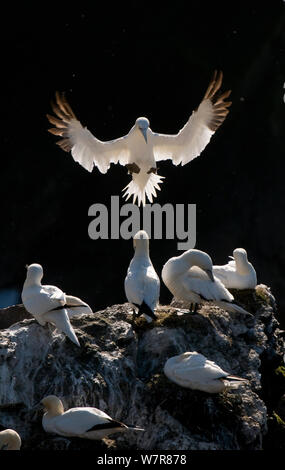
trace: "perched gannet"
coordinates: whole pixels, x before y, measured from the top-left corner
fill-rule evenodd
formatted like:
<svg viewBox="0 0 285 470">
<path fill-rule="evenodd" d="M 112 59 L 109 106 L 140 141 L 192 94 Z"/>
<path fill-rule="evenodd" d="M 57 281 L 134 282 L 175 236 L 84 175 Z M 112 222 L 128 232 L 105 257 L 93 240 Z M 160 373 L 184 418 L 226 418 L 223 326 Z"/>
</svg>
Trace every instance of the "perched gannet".
<svg viewBox="0 0 285 470">
<path fill-rule="evenodd" d="M 128 425 L 128 426 L 118 421 L 114 420 L 104 412 L 96 408 L 90 407 L 80 407 L 72 408 L 64 412 L 64 408 L 61 400 L 57 396 L 51 395 L 46 397 L 41 401 L 46 411 L 43 417 L 42 422 L 43 427 L 46 432 L 68 437 L 77 437 L 95 440 L 101 439 L 116 432 L 123 432 L 129 429 L 139 431 L 144 431 L 144 429 Z"/>
<path fill-rule="evenodd" d="M 257 284 L 257 279 L 256 272 L 252 264 L 248 261 L 247 254 L 246 250 L 242 248 L 236 248 L 233 252 L 233 256 L 229 256 L 232 260 L 227 264 L 222 266 L 213 266 L 213 272 L 216 277 L 228 288 L 237 289 L 254 289 Z"/>
<path fill-rule="evenodd" d="M 5 430 L 0 432 L 0 451 L 3 450 L 20 450 L 21 444 L 21 439 L 18 433 L 15 431 L 11 429 L 7 429 Z"/>
<path fill-rule="evenodd" d="M 196 249 L 190 249 L 179 256 L 169 259 L 163 267 L 162 272 L 162 280 L 177 300 L 182 300 L 188 302 L 197 304 L 206 303 L 210 301 L 216 305 L 230 312 L 237 312 L 252 315 L 239 306 L 233 303 L 234 297 L 219 280 L 213 274 L 213 267 L 211 257 L 206 253 Z"/>
<path fill-rule="evenodd" d="M 223 122 L 229 112 L 228 108 L 232 103 L 224 100 L 230 95 L 230 90 L 221 94 L 220 89 L 222 82 L 223 74 L 215 72 L 202 101 L 197 109 L 193 112 L 185 126 L 175 135 L 170 135 L 155 133 L 149 128 L 149 120 L 144 117 L 139 117 L 127 135 L 111 141 L 103 142 L 94 137 L 90 131 L 79 122 L 63 94 L 56 93 L 56 104 L 52 104 L 52 108 L 57 117 L 47 115 L 48 120 L 55 126 L 48 131 L 63 138 L 56 143 L 67 152 L 71 151 L 73 158 L 87 170 L 91 172 L 95 164 L 101 173 L 107 173 L 111 163 L 119 163 L 127 168 L 132 177 L 132 181 L 124 188 L 124 195 L 127 199 L 132 196 L 134 204 L 138 198 L 138 205 L 145 204 L 146 196 L 151 203 L 155 196 L 163 177 L 158 175 L 156 162 L 171 159 L 174 165 L 184 165 L 199 156 L 209 142 L 211 137 Z"/>
<path fill-rule="evenodd" d="M 140 230 L 134 235 L 133 242 L 135 252 L 134 256 L 130 263 L 125 280 L 125 291 L 128 301 L 133 304 L 138 308 L 138 316 L 143 315 L 149 321 L 156 318 L 154 311 L 158 304 L 160 291 L 160 281 L 158 276 L 155 271 L 149 256 L 149 236 L 144 230 Z"/>
<path fill-rule="evenodd" d="M 44 326 L 47 323 L 53 323 L 59 331 L 65 333 L 75 344 L 80 345 L 69 319 L 70 316 L 86 313 L 91 313 L 92 311 L 88 305 L 80 299 L 72 296 L 66 295 L 62 290 L 57 287 L 48 285 L 42 285 L 41 282 L 43 275 L 43 269 L 41 265 L 35 263 L 27 266 L 27 273 L 22 292 L 22 301 L 27 311 L 33 315 L 40 324 Z"/>
<path fill-rule="evenodd" d="M 246 379 L 230 374 L 224 371 L 216 364 L 197 352 L 186 352 L 183 354 L 172 357 L 167 360 L 164 367 L 164 373 L 170 380 L 183 387 L 203 391 L 210 393 L 220 393 L 227 387 L 234 387 L 248 381 Z"/>
</svg>

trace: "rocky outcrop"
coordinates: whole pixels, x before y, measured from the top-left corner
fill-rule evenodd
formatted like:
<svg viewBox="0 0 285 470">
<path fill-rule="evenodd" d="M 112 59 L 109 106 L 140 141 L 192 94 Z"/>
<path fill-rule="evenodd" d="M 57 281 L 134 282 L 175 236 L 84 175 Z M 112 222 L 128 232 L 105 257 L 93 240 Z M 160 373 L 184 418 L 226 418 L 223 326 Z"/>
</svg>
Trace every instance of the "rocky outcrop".
<svg viewBox="0 0 285 470">
<path fill-rule="evenodd" d="M 284 341 L 275 316 L 276 307 L 274 297 L 266 286 L 260 285 L 254 290 L 234 292 L 235 298 L 255 316 L 249 317 L 239 314 L 230 314 L 216 307 L 204 306 L 195 314 L 190 314 L 185 306 L 174 302 L 169 306 L 160 306 L 156 323 L 148 324 L 143 317 L 133 321 L 131 304 L 115 305 L 99 312 L 72 318 L 72 322 L 81 345 L 81 349 L 53 329 L 40 326 L 34 319 L 25 319 L 5 329 L 0 330 L 0 430 L 8 427 L 17 430 L 22 438 L 22 449 L 72 449 L 99 448 L 159 450 L 207 450 L 260 449 L 273 447 L 277 444 L 276 433 L 281 436 L 284 431 L 282 415 L 282 396 L 285 391 L 284 366 Z M 41 427 L 42 412 L 40 400 L 49 393 L 61 397 L 66 408 L 76 406 L 94 406 L 106 411 L 109 415 L 126 423 L 143 427 L 145 432 L 129 432 L 113 435 L 112 439 L 96 442 L 65 438 L 46 434 Z M 249 380 L 238 389 L 230 389 L 217 395 L 182 388 L 168 380 L 163 373 L 164 362 L 171 356 L 194 350 L 200 352 L 227 371 Z M 23 306 L 12 307 L 17 310 L 21 318 L 26 315 Z M 271 429 L 275 437 L 271 439 L 270 435 Z"/>
</svg>

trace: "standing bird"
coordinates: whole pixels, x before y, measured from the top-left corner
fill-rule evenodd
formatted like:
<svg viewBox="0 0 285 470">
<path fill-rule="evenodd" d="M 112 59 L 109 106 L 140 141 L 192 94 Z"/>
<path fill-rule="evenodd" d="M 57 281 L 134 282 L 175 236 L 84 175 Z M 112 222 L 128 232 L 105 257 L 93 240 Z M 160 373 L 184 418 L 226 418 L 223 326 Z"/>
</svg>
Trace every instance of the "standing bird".
<svg viewBox="0 0 285 470">
<path fill-rule="evenodd" d="M 252 315 L 240 306 L 233 303 L 234 299 L 233 295 L 229 292 L 219 279 L 213 275 L 213 267 L 212 260 L 208 254 L 199 250 L 191 249 L 179 256 L 169 259 L 163 267 L 162 272 L 162 278 L 164 283 L 177 300 L 181 300 L 196 304 L 206 304 L 210 301 L 221 308 L 230 312 L 237 312 Z"/>
<path fill-rule="evenodd" d="M 79 342 L 68 317 L 75 315 L 92 312 L 91 308 L 79 298 L 67 295 L 60 289 L 56 286 L 42 285 L 41 282 L 43 275 L 43 269 L 41 265 L 35 263 L 27 266 L 27 273 L 22 292 L 22 300 L 26 310 L 34 316 L 38 322 L 43 326 L 47 323 L 51 323 L 55 325 L 58 330 L 65 333 L 76 345 L 80 346 Z"/>
<path fill-rule="evenodd" d="M 128 426 L 118 421 L 114 420 L 106 413 L 94 407 L 76 407 L 65 411 L 61 400 L 57 397 L 53 395 L 49 395 L 42 400 L 42 403 L 46 411 L 42 420 L 42 425 L 45 431 L 49 433 L 54 433 L 62 436 L 71 437 L 76 437 L 94 440 L 98 440 L 116 432 L 123 432 L 129 430 L 144 431 L 144 429 L 129 425 Z"/>
<path fill-rule="evenodd" d="M 213 272 L 216 277 L 224 284 L 226 288 L 239 289 L 254 289 L 257 284 L 257 279 L 256 272 L 252 264 L 248 261 L 247 254 L 246 250 L 242 248 L 236 248 L 233 252 L 233 256 L 230 256 L 231 260 L 226 265 L 218 266 L 213 266 Z"/>
<path fill-rule="evenodd" d="M 215 362 L 209 360 L 203 355 L 196 352 L 185 352 L 183 354 L 169 358 L 166 362 L 164 368 L 164 373 L 170 380 L 183 387 L 203 391 L 209 393 L 219 393 L 228 387 L 235 387 L 247 381 L 248 380 L 231 374 L 221 369 Z"/>
<path fill-rule="evenodd" d="M 85 127 L 78 121 L 64 95 L 56 92 L 56 104 L 52 103 L 52 108 L 56 116 L 47 115 L 49 122 L 55 126 L 48 131 L 63 138 L 56 143 L 66 152 L 71 151 L 73 158 L 91 173 L 94 164 L 102 174 L 107 172 L 111 163 L 119 163 L 127 168 L 132 177 L 132 181 L 124 188 L 126 200 L 133 195 L 133 204 L 138 200 L 138 205 L 145 204 L 146 198 L 152 203 L 163 177 L 157 174 L 157 161 L 171 159 L 174 165 L 184 165 L 199 156 L 209 142 L 211 137 L 223 122 L 229 112 L 228 108 L 232 103 L 224 100 L 231 94 L 230 90 L 223 93 L 219 92 L 222 83 L 223 73 L 215 71 L 203 99 L 198 108 L 194 111 L 185 125 L 176 135 L 170 135 L 155 133 L 149 128 L 149 120 L 144 117 L 139 117 L 127 135 L 117 139 L 105 142 L 100 141 Z"/>
<path fill-rule="evenodd" d="M 134 256 L 129 266 L 125 280 L 125 291 L 128 301 L 133 304 L 138 308 L 138 316 L 143 315 L 148 322 L 157 318 L 154 311 L 158 304 L 160 291 L 160 281 L 158 276 L 156 273 L 149 256 L 149 236 L 144 230 L 140 230 L 134 235 L 133 242 L 135 252 Z"/>
<path fill-rule="evenodd" d="M 3 450 L 20 450 L 21 446 L 21 439 L 18 433 L 15 431 L 11 429 L 6 429 L 0 432 L 0 451 Z"/>
</svg>

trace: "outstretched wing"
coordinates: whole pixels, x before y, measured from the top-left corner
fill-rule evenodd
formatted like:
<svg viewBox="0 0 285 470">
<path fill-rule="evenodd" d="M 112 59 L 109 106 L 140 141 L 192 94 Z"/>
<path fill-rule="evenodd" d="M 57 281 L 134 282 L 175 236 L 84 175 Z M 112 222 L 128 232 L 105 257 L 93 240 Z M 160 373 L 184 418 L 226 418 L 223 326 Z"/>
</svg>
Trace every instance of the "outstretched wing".
<svg viewBox="0 0 285 470">
<path fill-rule="evenodd" d="M 171 159 L 175 165 L 182 164 L 182 166 L 199 156 L 209 142 L 211 137 L 224 121 L 229 111 L 227 108 L 231 105 L 231 101 L 223 101 L 231 94 L 231 89 L 221 94 L 219 92 L 222 82 L 223 75 L 221 71 L 218 73 L 215 71 L 202 101 L 197 109 L 192 114 L 185 126 L 181 129 L 177 135 L 153 134 L 153 142 L 155 161 Z"/>
<path fill-rule="evenodd" d="M 129 150 L 126 141 L 126 136 L 114 140 L 103 142 L 97 139 L 88 129 L 83 127 L 77 119 L 63 93 L 56 92 L 56 104 L 52 103 L 52 109 L 57 117 L 47 114 L 48 121 L 56 127 L 47 130 L 53 134 L 62 137 L 57 143 L 66 153 L 70 151 L 75 161 L 79 163 L 87 170 L 91 172 L 94 165 L 97 166 L 101 173 L 107 173 L 111 163 L 119 163 L 123 165 L 128 163 Z"/>
</svg>

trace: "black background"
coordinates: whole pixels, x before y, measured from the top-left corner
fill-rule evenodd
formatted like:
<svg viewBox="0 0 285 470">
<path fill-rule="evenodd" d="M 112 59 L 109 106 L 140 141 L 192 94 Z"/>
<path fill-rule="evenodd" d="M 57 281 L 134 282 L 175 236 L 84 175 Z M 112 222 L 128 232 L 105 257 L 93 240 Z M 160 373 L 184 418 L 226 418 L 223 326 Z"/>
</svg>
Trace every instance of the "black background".
<svg viewBox="0 0 285 470">
<path fill-rule="evenodd" d="M 97 202 L 110 206 L 110 195 L 119 195 L 129 181 L 126 169 L 114 164 L 105 176 L 96 169 L 90 174 L 76 163 L 55 144 L 56 138 L 47 132 L 49 125 L 46 118 L 55 90 L 64 91 L 77 116 L 100 140 L 107 140 L 127 134 L 138 116 L 148 116 L 153 132 L 176 133 L 184 124 L 203 96 L 214 69 L 222 69 L 224 73 L 223 90 L 232 89 L 230 114 L 199 158 L 184 167 L 175 167 L 168 161 L 159 164 L 159 174 L 166 177 L 156 200 L 158 204 L 197 203 L 197 248 L 209 252 L 215 264 L 224 264 L 234 248 L 244 247 L 256 269 L 259 282 L 268 284 L 277 298 L 281 322 L 285 303 L 283 295 L 285 263 L 284 198 L 284 104 L 285 2 L 277 1 L 263 3 L 257 2 L 119 2 L 62 4 L 12 5 L 2 8 L 1 21 L 1 186 L 0 287 L 14 287 L 21 290 L 25 275 L 25 263 L 40 262 L 44 268 L 44 283 L 57 285 L 68 293 L 82 297 L 96 310 L 111 304 L 125 302 L 123 282 L 133 251 L 131 240 L 91 240 L 88 236 L 88 207 Z M 151 240 L 151 257 L 158 274 L 167 259 L 181 253 L 177 251 L 177 240 Z M 172 296 L 162 285 L 160 302 L 167 303 Z"/>
</svg>

